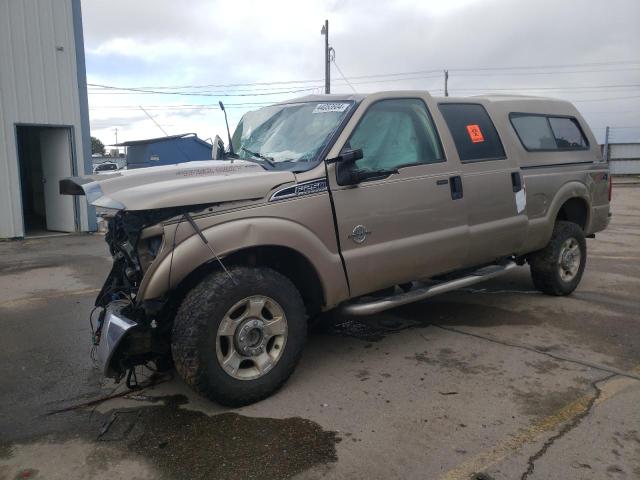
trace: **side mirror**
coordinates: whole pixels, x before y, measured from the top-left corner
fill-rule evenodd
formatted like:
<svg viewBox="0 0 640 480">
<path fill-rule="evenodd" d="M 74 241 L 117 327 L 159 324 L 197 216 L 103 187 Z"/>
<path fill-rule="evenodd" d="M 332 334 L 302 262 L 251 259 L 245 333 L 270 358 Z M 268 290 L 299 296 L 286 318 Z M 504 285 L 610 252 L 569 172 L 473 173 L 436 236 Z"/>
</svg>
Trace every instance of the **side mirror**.
<svg viewBox="0 0 640 480">
<path fill-rule="evenodd" d="M 326 164 L 337 163 L 356 163 L 354 162 L 363 158 L 363 149 L 355 149 L 353 150 L 346 150 L 342 152 L 336 157 L 326 160 Z"/>
<path fill-rule="evenodd" d="M 212 160 L 221 160 L 225 158 L 225 154 L 224 143 L 220 137 L 216 135 L 213 143 L 212 150 Z"/>
</svg>

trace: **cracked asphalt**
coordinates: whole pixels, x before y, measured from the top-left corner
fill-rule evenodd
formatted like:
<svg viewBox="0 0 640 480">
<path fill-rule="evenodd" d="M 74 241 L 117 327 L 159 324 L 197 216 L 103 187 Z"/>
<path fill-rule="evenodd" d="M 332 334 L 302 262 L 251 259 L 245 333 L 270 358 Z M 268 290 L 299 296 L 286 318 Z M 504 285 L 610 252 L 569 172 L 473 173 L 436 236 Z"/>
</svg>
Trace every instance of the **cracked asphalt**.
<svg viewBox="0 0 640 480">
<path fill-rule="evenodd" d="M 376 478 L 441 479 L 640 479 L 640 185 L 614 186 L 612 226 L 588 242 L 588 265 L 581 285 L 571 297 L 553 298 L 534 292 L 526 266 L 484 284 L 363 319 L 329 314 L 311 335 L 300 366 L 282 390 L 265 401 L 239 409 L 226 409 L 198 397 L 169 373 L 154 385 L 134 392 L 104 380 L 90 362 L 88 313 L 111 263 L 102 236 L 81 235 L 0 243 L 0 479 L 32 478 L 61 479 L 301 478 L 369 479 Z M 91 402 L 106 395 L 118 395 L 105 402 Z"/>
</svg>

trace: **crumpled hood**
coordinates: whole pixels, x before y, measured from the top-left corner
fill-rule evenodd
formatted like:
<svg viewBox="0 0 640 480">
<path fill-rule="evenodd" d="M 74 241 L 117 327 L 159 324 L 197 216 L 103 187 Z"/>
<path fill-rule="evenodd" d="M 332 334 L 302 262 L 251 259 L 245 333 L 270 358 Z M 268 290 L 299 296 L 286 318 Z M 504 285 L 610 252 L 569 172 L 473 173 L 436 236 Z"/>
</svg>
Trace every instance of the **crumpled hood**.
<svg viewBox="0 0 640 480">
<path fill-rule="evenodd" d="M 131 210 L 145 210 L 181 206 L 211 204 L 264 198 L 273 188 L 294 181 L 296 176 L 290 171 L 266 171 L 257 164 L 240 160 L 228 161 L 214 161 L 210 160 L 122 171 L 113 174 L 66 178 L 60 181 L 60 194 L 86 195 L 88 202 L 93 206 Z"/>
</svg>

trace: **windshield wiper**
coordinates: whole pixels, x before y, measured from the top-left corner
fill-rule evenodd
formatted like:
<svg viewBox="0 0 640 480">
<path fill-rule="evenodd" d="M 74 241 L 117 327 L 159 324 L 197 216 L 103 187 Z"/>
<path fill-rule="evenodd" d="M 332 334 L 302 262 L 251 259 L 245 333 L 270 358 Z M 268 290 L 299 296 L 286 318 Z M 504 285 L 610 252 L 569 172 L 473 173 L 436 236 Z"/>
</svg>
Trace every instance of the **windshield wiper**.
<svg viewBox="0 0 640 480">
<path fill-rule="evenodd" d="M 272 158 L 261 154 L 257 152 L 254 152 L 244 147 L 241 147 L 241 151 L 242 150 L 259 159 L 260 159 L 265 162 L 272 168 L 276 168 L 276 165 Z M 252 159 L 244 159 L 246 160 L 255 161 Z"/>
</svg>

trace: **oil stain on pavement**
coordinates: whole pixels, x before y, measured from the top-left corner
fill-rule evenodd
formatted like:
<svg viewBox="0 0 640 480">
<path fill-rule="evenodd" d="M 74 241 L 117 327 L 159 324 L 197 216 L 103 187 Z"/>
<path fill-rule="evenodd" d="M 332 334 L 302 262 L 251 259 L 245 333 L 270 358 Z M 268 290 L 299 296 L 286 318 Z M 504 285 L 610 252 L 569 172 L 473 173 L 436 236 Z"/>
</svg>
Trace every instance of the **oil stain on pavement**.
<svg viewBox="0 0 640 480">
<path fill-rule="evenodd" d="M 137 408 L 119 409 L 108 414 L 97 438 L 88 439 L 95 447 L 86 462 L 94 467 L 108 464 L 116 456 L 142 460 L 151 465 L 166 479 L 188 478 L 261 479 L 280 479 L 289 478 L 312 467 L 337 461 L 336 446 L 340 439 L 335 432 L 325 431 L 317 423 L 299 417 L 283 419 L 248 417 L 235 413 L 223 413 L 212 416 L 200 412 L 179 408 L 189 400 L 181 395 L 159 398 L 162 404 Z M 47 438 L 48 442 L 63 442 L 67 439 Z M 6 449 L 2 454 L 5 458 L 12 456 Z M 32 465 L 21 465 L 22 470 Z"/>
<path fill-rule="evenodd" d="M 288 478 L 313 466 L 337 461 L 335 446 L 339 439 L 334 432 L 324 431 L 317 423 L 301 418 L 280 419 L 247 417 L 234 413 L 224 413 L 209 417 L 203 413 L 178 408 L 186 397 L 176 396 L 166 399 L 163 406 L 144 408 L 129 436 L 127 446 L 130 450 L 147 458 L 172 478 L 207 478 L 244 479 L 255 478 L 268 479 Z"/>
</svg>

